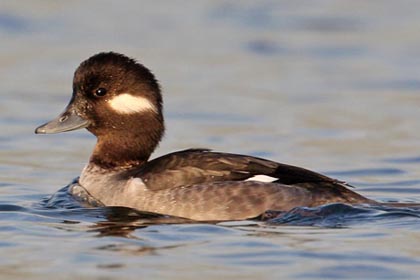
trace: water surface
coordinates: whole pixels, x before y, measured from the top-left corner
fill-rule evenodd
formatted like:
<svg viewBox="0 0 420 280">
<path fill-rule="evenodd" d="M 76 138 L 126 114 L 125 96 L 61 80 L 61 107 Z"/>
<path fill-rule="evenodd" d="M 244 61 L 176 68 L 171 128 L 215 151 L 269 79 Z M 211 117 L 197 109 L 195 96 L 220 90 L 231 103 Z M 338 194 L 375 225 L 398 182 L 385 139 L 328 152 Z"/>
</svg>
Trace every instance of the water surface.
<svg viewBox="0 0 420 280">
<path fill-rule="evenodd" d="M 155 156 L 190 147 L 206 147 L 221 151 L 250 154 L 309 168 L 346 181 L 356 186 L 359 193 L 379 201 L 420 202 L 420 140 L 420 68 L 419 3 L 414 1 L 317 1 L 200 1 L 188 3 L 181 1 L 154 2 L 150 1 L 0 1 L 0 129 L 0 276 L 9 279 L 118 279 L 212 279 L 219 277 L 230 279 L 416 279 L 420 271 L 420 214 L 419 210 L 382 207 L 353 207 L 336 203 L 316 208 L 298 208 L 268 222 L 256 221 L 227 222 L 212 224 L 166 219 L 124 208 L 84 208 L 62 192 L 56 193 L 79 175 L 96 140 L 85 131 L 45 136 L 33 135 L 34 128 L 55 116 L 64 108 L 70 98 L 72 73 L 82 60 L 99 51 L 114 50 L 136 58 L 152 69 L 163 85 L 167 133 Z"/>
</svg>

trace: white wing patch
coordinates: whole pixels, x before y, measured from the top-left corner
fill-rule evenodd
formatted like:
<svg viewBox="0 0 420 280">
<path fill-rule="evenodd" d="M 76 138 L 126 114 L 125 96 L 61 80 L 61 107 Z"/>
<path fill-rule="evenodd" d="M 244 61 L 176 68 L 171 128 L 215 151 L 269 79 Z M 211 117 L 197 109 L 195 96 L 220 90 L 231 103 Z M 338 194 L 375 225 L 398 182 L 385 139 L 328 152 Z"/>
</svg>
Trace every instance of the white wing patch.
<svg viewBox="0 0 420 280">
<path fill-rule="evenodd" d="M 108 101 L 111 108 L 118 113 L 123 114 L 129 114 L 142 112 L 150 110 L 156 112 L 157 110 L 153 103 L 145 97 L 138 96 L 134 96 L 128 93 L 124 93 L 116 96 L 109 100 Z"/>
<path fill-rule="evenodd" d="M 277 178 L 266 175 L 256 175 L 252 177 L 251 177 L 244 181 L 256 181 L 270 183 L 275 181 L 279 179 Z"/>
</svg>

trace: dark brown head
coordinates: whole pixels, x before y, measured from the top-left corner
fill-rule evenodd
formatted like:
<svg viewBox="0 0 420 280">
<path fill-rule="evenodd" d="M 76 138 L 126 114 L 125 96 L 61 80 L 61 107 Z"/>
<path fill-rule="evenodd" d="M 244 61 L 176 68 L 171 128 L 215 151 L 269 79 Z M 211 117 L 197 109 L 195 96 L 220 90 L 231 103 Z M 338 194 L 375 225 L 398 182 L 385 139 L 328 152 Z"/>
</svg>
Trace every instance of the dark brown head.
<svg viewBox="0 0 420 280">
<path fill-rule="evenodd" d="M 120 54 L 109 52 L 96 54 L 80 64 L 74 75 L 72 97 L 65 111 L 54 120 L 37 128 L 35 132 L 44 134 L 64 132 L 82 128 L 86 128 L 95 135 L 98 139 L 91 161 L 101 166 L 110 168 L 141 164 L 147 160 L 161 139 L 164 132 L 164 122 L 162 112 L 162 100 L 159 85 L 153 74 L 144 66 L 132 59 Z"/>
</svg>

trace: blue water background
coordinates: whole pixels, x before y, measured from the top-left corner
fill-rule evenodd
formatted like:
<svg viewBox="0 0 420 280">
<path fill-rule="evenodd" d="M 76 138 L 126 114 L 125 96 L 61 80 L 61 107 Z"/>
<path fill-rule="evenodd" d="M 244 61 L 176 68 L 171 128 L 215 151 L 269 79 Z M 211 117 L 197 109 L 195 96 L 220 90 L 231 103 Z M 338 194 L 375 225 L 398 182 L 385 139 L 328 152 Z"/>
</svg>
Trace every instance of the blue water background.
<svg viewBox="0 0 420 280">
<path fill-rule="evenodd" d="M 69 100 L 73 71 L 82 60 L 99 51 L 118 51 L 136 58 L 153 70 L 163 86 L 167 134 L 154 156 L 189 147 L 206 147 L 221 151 L 250 154 L 309 168 L 349 182 L 362 194 L 376 200 L 420 203 L 420 32 L 420 1 L 159 1 L 0 1 L 0 278 L 8 279 L 213 279 L 222 277 L 226 279 L 417 279 L 420 272 L 420 214 L 419 210 L 382 207 L 353 207 L 336 203 L 316 208 L 297 208 L 269 222 L 251 221 L 214 223 L 193 223 L 147 215 L 125 208 L 84 208 L 62 192 L 56 193 L 79 175 L 96 140 L 86 131 L 45 136 L 33 135 L 33 129 L 61 112 Z"/>
</svg>

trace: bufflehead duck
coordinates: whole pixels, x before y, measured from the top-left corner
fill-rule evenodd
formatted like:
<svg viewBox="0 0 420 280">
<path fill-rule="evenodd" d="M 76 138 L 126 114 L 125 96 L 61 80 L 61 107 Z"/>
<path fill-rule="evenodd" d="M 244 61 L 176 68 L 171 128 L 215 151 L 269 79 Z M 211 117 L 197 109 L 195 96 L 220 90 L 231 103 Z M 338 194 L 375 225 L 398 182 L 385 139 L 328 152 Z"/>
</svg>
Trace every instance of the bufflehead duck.
<svg viewBox="0 0 420 280">
<path fill-rule="evenodd" d="M 64 112 L 55 119 L 37 128 L 35 132 L 42 134 L 58 133 L 82 128 L 86 128 L 97 137 L 97 142 L 88 164 L 83 170 L 78 181 L 79 186 L 99 202 L 107 206 L 124 206 L 146 211 L 203 221 L 242 220 L 256 217 L 269 210 L 286 211 L 298 206 L 312 207 L 335 202 L 354 204 L 376 204 L 376 202 L 351 191 L 345 183 L 306 169 L 251 156 L 216 152 L 204 149 L 192 149 L 175 152 L 149 161 L 150 156 L 162 138 L 164 131 L 164 120 L 162 112 L 162 99 L 160 87 L 153 74 L 143 65 L 124 55 L 112 52 L 95 54 L 80 64 L 74 75 L 72 97 Z"/>
</svg>

